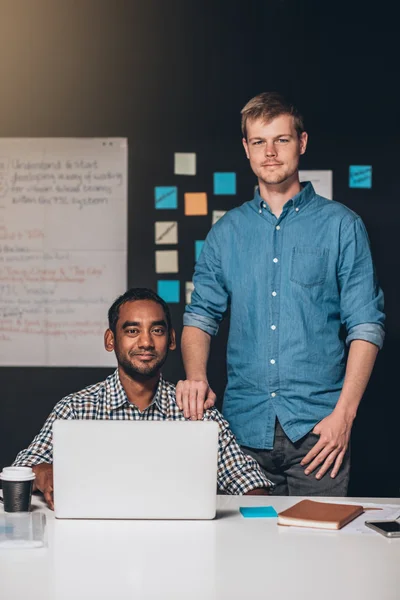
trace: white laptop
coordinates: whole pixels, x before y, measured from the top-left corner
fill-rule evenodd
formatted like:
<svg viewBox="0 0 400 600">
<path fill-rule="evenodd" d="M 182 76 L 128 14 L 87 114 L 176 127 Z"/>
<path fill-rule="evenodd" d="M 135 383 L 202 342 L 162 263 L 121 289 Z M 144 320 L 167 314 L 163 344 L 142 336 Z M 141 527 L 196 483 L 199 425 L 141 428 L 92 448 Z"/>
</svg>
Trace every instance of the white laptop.
<svg viewBox="0 0 400 600">
<path fill-rule="evenodd" d="M 218 425 L 214 422 L 197 421 L 193 422 L 148 421 L 72 420 L 58 420 L 53 423 L 54 499 L 56 517 L 90 519 L 103 518 L 126 519 L 211 519 L 215 517 L 216 507 L 218 446 Z"/>
</svg>

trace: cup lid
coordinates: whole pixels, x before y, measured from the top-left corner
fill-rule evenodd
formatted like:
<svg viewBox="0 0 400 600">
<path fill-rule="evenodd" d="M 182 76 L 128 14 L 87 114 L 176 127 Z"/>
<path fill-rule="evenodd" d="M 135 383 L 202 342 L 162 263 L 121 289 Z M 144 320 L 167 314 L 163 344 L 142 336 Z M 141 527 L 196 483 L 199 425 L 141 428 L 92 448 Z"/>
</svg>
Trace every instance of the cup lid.
<svg viewBox="0 0 400 600">
<path fill-rule="evenodd" d="M 18 466 L 12 467 L 4 467 L 0 475 L 0 479 L 8 481 L 26 481 L 35 479 L 35 475 L 33 472 L 31 467 L 26 467 Z"/>
</svg>

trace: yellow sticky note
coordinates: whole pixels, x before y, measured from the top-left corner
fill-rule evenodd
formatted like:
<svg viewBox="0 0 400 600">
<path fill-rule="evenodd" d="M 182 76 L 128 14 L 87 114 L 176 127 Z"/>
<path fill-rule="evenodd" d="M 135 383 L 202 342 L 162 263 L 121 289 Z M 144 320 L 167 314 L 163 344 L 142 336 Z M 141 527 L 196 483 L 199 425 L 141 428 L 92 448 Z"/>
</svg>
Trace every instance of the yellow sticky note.
<svg viewBox="0 0 400 600">
<path fill-rule="evenodd" d="M 184 193 L 185 215 L 190 216 L 194 216 L 207 215 L 208 211 L 207 194 L 205 193 Z"/>
</svg>

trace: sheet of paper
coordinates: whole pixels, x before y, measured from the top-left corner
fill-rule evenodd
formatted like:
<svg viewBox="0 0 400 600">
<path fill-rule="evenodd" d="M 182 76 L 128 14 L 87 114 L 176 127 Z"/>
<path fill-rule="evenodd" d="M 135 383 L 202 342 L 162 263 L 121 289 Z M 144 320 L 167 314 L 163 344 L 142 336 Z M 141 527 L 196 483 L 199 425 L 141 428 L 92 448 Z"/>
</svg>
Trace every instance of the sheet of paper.
<svg viewBox="0 0 400 600">
<path fill-rule="evenodd" d="M 214 225 L 221 217 L 225 215 L 227 211 L 219 210 L 216 210 L 212 211 L 212 225 Z"/>
<path fill-rule="evenodd" d="M 372 187 L 372 166 L 359 166 L 353 165 L 349 167 L 349 188 L 359 188 L 368 189 Z"/>
<path fill-rule="evenodd" d="M 156 256 L 156 273 L 177 273 L 179 269 L 178 266 L 178 250 L 161 250 L 155 252 Z"/>
<path fill-rule="evenodd" d="M 127 139 L 59 138 L 0 138 L 0 177 L 3 189 L 0 199 L 0 364 L 12 366 L 56 366 L 103 367 L 116 365 L 114 355 L 105 351 L 102 340 L 107 324 L 107 311 L 116 297 L 126 291 L 127 283 Z"/>
<path fill-rule="evenodd" d="M 339 531 L 347 534 L 356 533 L 366 535 L 380 535 L 369 528 L 365 525 L 365 521 L 382 520 L 396 520 L 400 518 L 400 505 L 393 504 L 363 503 L 364 508 L 377 509 L 375 510 L 367 510 L 361 515 L 348 524 Z"/>
<path fill-rule="evenodd" d="M 328 199 L 332 200 L 333 196 L 332 185 L 332 170 L 300 170 L 299 172 L 300 182 L 310 181 L 314 187 L 316 193 Z"/>
<path fill-rule="evenodd" d="M 173 186 L 156 186 L 155 189 L 155 208 L 159 210 L 170 209 L 177 209 L 178 205 L 177 187 Z"/>
<path fill-rule="evenodd" d="M 196 175 L 196 153 L 174 153 L 174 175 Z"/>
<path fill-rule="evenodd" d="M 159 280 L 157 283 L 157 291 L 158 295 L 162 297 L 167 303 L 180 303 L 180 280 Z"/>
<path fill-rule="evenodd" d="M 207 193 L 184 193 L 185 213 L 186 216 L 203 216 L 208 214 L 208 210 Z"/>
<path fill-rule="evenodd" d="M 192 281 L 185 283 L 185 295 L 186 303 L 187 305 L 191 304 L 191 299 L 192 293 L 194 289 L 194 285 Z"/>
<path fill-rule="evenodd" d="M 214 195 L 232 195 L 236 194 L 236 173 L 232 172 L 215 172 L 213 177 L 214 185 Z"/>
<path fill-rule="evenodd" d="M 178 223 L 175 221 L 156 221 L 155 224 L 155 244 L 178 244 Z"/>
</svg>

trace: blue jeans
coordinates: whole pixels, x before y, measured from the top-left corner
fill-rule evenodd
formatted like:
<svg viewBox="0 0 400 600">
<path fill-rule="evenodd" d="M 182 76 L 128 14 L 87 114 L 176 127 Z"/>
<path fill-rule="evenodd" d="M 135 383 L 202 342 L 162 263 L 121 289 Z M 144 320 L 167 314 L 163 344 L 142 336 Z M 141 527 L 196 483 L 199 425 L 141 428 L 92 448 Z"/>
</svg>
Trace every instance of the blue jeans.
<svg viewBox="0 0 400 600">
<path fill-rule="evenodd" d="M 267 477 L 276 484 L 273 495 L 286 496 L 347 496 L 350 470 L 350 447 L 346 453 L 341 467 L 335 479 L 330 477 L 332 466 L 320 480 L 314 478 L 319 469 L 308 475 L 304 475 L 305 468 L 300 463 L 303 458 L 318 441 L 319 436 L 311 432 L 295 443 L 291 442 L 284 432 L 278 420 L 276 420 L 274 445 L 272 450 L 262 450 L 241 446 L 242 450 L 256 460 Z"/>
</svg>

